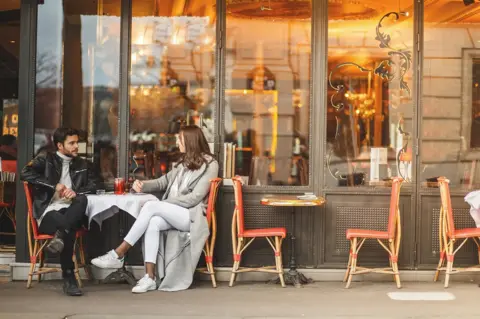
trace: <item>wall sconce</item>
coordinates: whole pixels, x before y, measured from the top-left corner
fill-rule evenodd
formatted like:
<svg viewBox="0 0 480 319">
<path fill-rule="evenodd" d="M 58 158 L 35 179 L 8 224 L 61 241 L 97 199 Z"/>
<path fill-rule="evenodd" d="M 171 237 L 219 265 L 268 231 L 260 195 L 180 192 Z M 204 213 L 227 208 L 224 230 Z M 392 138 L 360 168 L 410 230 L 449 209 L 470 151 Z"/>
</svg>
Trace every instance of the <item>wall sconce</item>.
<svg viewBox="0 0 480 319">
<path fill-rule="evenodd" d="M 177 25 L 175 28 L 175 31 L 174 31 L 170 41 L 171 44 L 176 45 L 180 45 L 185 43 L 186 39 L 187 31 L 186 27 Z"/>
</svg>

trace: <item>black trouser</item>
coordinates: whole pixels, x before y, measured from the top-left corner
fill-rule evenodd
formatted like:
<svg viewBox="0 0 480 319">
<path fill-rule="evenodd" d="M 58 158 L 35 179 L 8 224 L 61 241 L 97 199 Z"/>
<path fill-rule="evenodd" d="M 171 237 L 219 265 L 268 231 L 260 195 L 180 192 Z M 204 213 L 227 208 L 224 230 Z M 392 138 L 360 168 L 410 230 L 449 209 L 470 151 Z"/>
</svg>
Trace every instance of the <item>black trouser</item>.
<svg viewBox="0 0 480 319">
<path fill-rule="evenodd" d="M 60 260 L 62 271 L 74 269 L 74 264 L 72 259 L 77 230 L 81 228 L 86 220 L 87 197 L 83 195 L 80 195 L 73 199 L 72 204 L 67 208 L 62 209 L 58 211 L 50 211 L 43 217 L 38 231 L 41 233 L 52 235 L 58 230 L 62 231 L 66 231 L 63 238 L 64 244 L 64 248 L 60 255 Z"/>
</svg>

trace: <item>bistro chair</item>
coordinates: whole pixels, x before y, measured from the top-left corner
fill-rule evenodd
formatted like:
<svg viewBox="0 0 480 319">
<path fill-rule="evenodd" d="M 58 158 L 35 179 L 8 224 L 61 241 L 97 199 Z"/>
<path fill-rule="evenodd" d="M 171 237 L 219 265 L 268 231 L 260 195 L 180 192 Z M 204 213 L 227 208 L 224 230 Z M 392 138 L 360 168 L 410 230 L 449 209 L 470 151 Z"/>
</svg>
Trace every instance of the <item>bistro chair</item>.
<svg viewBox="0 0 480 319">
<path fill-rule="evenodd" d="M 33 206 L 32 187 L 26 182 L 24 182 L 24 189 L 26 197 L 28 210 L 27 221 L 27 229 L 30 263 L 30 267 L 27 284 L 27 288 L 30 288 L 33 276 L 38 276 L 38 282 L 40 282 L 43 274 L 58 272 L 61 272 L 61 268 L 57 267 L 44 267 L 44 260 L 45 258 L 43 250 L 48 243 L 53 237 L 52 235 L 40 234 L 38 229 L 38 225 L 33 215 Z M 86 233 L 86 229 L 81 229 L 76 232 L 76 239 L 73 256 L 72 257 L 75 267 L 74 271 L 79 287 L 82 287 L 82 282 L 80 278 L 79 271 L 80 268 L 84 268 L 88 279 L 90 280 L 91 276 L 87 268 L 85 257 L 83 242 L 83 237 Z M 76 254 L 78 250 L 80 259 L 80 263 L 78 263 Z M 37 269 L 37 261 L 40 263 Z"/>
<path fill-rule="evenodd" d="M 480 236 L 480 228 L 473 228 L 455 229 L 454 220 L 449 187 L 449 180 L 444 177 L 440 177 L 438 180 L 441 198 L 440 219 L 440 230 L 439 234 L 440 238 L 440 258 L 435 275 L 434 281 L 437 281 L 439 276 L 440 271 L 445 270 L 446 272 L 444 287 L 448 289 L 450 275 L 456 273 L 470 271 L 480 271 L 480 265 L 464 268 L 453 268 L 454 258 L 455 254 L 462 248 L 469 239 L 473 239 L 477 247 L 480 255 L 480 244 L 479 240 Z M 461 243 L 455 249 L 455 242 L 461 239 Z M 444 268 L 445 256 L 447 261 L 447 266 Z"/>
<path fill-rule="evenodd" d="M 403 180 L 400 178 L 394 178 L 392 185 L 387 231 L 368 230 L 360 229 L 348 229 L 346 232 L 347 239 L 350 240 L 351 245 L 348 264 L 344 279 L 344 282 L 347 281 L 346 288 L 349 288 L 353 275 L 369 273 L 374 273 L 393 274 L 398 288 L 401 288 L 401 284 L 398 267 L 398 255 L 400 246 L 401 234 L 401 227 L 399 205 L 400 191 Z M 357 260 L 358 254 L 366 239 L 376 239 L 382 247 L 388 252 L 390 261 L 390 267 L 384 268 L 373 268 L 357 267 Z"/>
<path fill-rule="evenodd" d="M 14 232 L 0 232 L 0 235 L 7 235 L 16 236 L 16 229 L 15 206 L 15 180 L 4 180 L 2 177 L 2 182 L 3 186 L 1 190 L 2 195 L 0 199 L 0 218 L 6 216 L 10 221 L 12 223 Z M 2 172 L 14 174 L 16 173 L 17 164 L 17 160 L 1 160 Z"/>
<path fill-rule="evenodd" d="M 198 268 L 197 271 L 201 273 L 210 275 L 211 277 L 212 285 L 215 289 L 217 287 L 214 268 L 213 265 L 213 257 L 215 245 L 217 228 L 216 215 L 216 203 L 219 187 L 222 180 L 221 178 L 215 178 L 210 181 L 210 188 L 208 200 L 207 213 L 207 220 L 210 234 L 209 238 L 207 238 L 203 252 L 205 256 L 206 266 L 205 268 Z"/>
<path fill-rule="evenodd" d="M 278 274 L 282 287 L 285 287 L 284 277 L 283 276 L 282 253 L 282 244 L 283 240 L 286 236 L 286 231 L 285 227 L 277 228 L 251 229 L 247 230 L 244 227 L 244 213 L 242 189 L 242 181 L 240 177 L 232 178 L 235 200 L 235 207 L 232 222 L 232 235 L 233 257 L 234 262 L 229 286 L 232 287 L 236 279 L 236 274 L 244 272 L 253 272 L 251 271 L 274 273 Z M 242 254 L 245 250 L 256 238 L 264 238 L 268 241 L 274 252 L 276 265 L 256 268 L 252 268 L 240 267 L 241 258 Z"/>
</svg>

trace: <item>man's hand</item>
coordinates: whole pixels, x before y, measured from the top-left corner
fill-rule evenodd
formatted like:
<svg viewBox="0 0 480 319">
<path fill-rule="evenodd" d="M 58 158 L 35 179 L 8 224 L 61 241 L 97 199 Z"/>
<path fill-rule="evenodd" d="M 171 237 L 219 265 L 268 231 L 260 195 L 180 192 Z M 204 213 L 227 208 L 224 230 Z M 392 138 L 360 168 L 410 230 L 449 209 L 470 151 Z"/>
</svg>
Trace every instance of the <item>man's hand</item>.
<svg viewBox="0 0 480 319">
<path fill-rule="evenodd" d="M 63 193 L 63 197 L 64 197 L 68 199 L 72 199 L 76 197 L 76 194 L 72 189 L 66 188 Z"/>
<path fill-rule="evenodd" d="M 142 192 L 143 184 L 144 183 L 138 180 L 135 180 L 132 186 L 132 188 L 135 192 L 140 193 Z"/>
<path fill-rule="evenodd" d="M 55 190 L 59 195 L 61 197 L 65 196 L 64 195 L 65 190 L 67 189 L 65 185 L 59 183 L 58 185 L 57 183 Z"/>
</svg>

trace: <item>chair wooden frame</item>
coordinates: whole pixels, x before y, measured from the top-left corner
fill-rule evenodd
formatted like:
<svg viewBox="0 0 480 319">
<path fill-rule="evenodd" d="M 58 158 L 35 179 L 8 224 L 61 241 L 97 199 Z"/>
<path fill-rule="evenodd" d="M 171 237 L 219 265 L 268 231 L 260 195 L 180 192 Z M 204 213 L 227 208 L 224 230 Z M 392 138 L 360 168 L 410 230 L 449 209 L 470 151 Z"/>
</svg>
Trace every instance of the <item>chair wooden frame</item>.
<svg viewBox="0 0 480 319">
<path fill-rule="evenodd" d="M 16 234 L 16 227 L 15 204 L 15 199 L 11 202 L 0 202 L 0 220 L 4 215 L 10 220 L 14 228 L 14 232 L 0 232 L 0 235 L 4 235 L 15 236 Z M 5 160 L 1 162 L 3 171 L 12 173 L 16 173 L 16 169 L 17 165 L 15 160 Z"/>
<path fill-rule="evenodd" d="M 238 177 L 232 178 L 235 197 L 235 207 L 232 219 L 232 243 L 234 264 L 233 265 L 229 286 L 232 287 L 236 279 L 236 275 L 239 273 L 248 272 L 262 272 L 278 274 L 282 287 L 285 287 L 284 272 L 282 262 L 282 244 L 283 240 L 286 236 L 286 228 L 270 228 L 244 231 L 243 197 L 242 196 L 242 180 Z M 254 268 L 240 267 L 241 257 L 243 253 L 247 248 L 257 237 L 261 237 L 265 238 L 272 248 L 275 255 L 275 266 L 267 266 Z M 255 236 L 247 233 L 250 232 L 257 235 Z"/>
<path fill-rule="evenodd" d="M 441 204 L 439 220 L 439 231 L 440 257 L 435 274 L 434 279 L 435 283 L 438 280 L 440 271 L 446 271 L 444 287 L 448 288 L 449 285 L 450 275 L 462 272 L 476 272 L 480 271 L 480 229 L 478 228 L 455 229 L 449 185 L 449 180 L 445 177 L 440 177 L 438 180 L 441 198 Z M 455 254 L 465 245 L 469 238 L 473 240 L 477 246 L 479 257 L 479 264 L 471 267 L 459 267 L 453 268 Z M 455 244 L 457 240 L 461 240 L 460 244 L 455 249 Z M 448 265 L 444 266 L 446 260 Z"/>
<path fill-rule="evenodd" d="M 6 235 L 15 236 L 16 234 L 16 228 L 15 207 L 15 203 L 11 203 L 1 202 L 0 205 L 0 217 L 1 219 L 4 215 L 5 216 L 12 222 L 14 228 L 14 232 L 0 232 L 0 235 Z"/>
<path fill-rule="evenodd" d="M 26 197 L 28 210 L 27 219 L 27 231 L 30 262 L 30 268 L 27 283 L 27 288 L 31 288 L 33 276 L 37 276 L 39 283 L 41 280 L 43 274 L 58 272 L 63 271 L 58 267 L 45 267 L 45 258 L 43 250 L 53 237 L 53 236 L 38 233 L 38 226 L 33 214 L 33 202 L 31 185 L 24 181 L 24 189 Z M 76 232 L 76 237 L 72 259 L 74 263 L 74 271 L 79 287 L 83 286 L 80 276 L 79 269 L 84 268 L 87 277 L 90 281 L 92 277 L 86 263 L 83 241 L 83 237 L 86 232 L 87 231 L 83 229 Z M 80 263 L 77 258 L 77 252 L 79 255 Z"/>
<path fill-rule="evenodd" d="M 375 231 L 351 229 L 347 230 L 347 238 L 350 237 L 350 241 L 351 245 L 346 273 L 342 282 L 347 282 L 346 288 L 350 287 L 353 275 L 371 273 L 392 274 L 398 288 L 401 288 L 401 284 L 398 266 L 398 257 L 401 239 L 401 223 L 399 206 L 400 192 L 403 181 L 401 178 L 394 178 L 392 185 L 392 189 L 390 202 L 388 228 L 386 232 L 382 231 Z M 389 255 L 390 267 L 378 268 L 357 267 L 358 254 L 366 239 L 374 239 L 386 250 Z M 350 231 L 353 235 L 349 237 Z M 358 233 L 358 237 L 353 234 Z"/>
<path fill-rule="evenodd" d="M 201 268 L 197 268 L 197 271 L 201 273 L 210 275 L 212 283 L 213 288 L 216 288 L 217 286 L 215 274 L 215 270 L 213 264 L 213 258 L 215 246 L 217 230 L 216 211 L 216 202 L 220 184 L 222 180 L 221 178 L 215 178 L 210 181 L 210 188 L 208 201 L 207 214 L 207 218 L 208 226 L 210 231 L 210 235 L 207 239 L 203 250 L 205 258 L 206 267 Z"/>
</svg>

